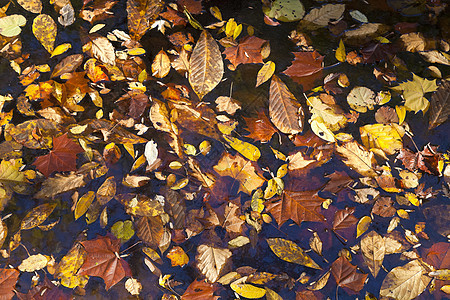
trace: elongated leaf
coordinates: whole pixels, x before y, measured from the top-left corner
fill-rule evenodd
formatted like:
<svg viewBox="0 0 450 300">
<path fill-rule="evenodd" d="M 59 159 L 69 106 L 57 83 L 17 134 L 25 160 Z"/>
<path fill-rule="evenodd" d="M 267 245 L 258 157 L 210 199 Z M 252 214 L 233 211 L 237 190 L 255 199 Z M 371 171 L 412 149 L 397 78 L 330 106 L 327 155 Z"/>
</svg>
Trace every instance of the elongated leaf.
<svg viewBox="0 0 450 300">
<path fill-rule="evenodd" d="M 329 21 L 333 20 L 338 20 L 342 15 L 345 9 L 345 4 L 327 4 L 319 8 L 314 8 L 305 16 L 301 22 L 302 25 L 311 30 L 327 26 Z"/>
<path fill-rule="evenodd" d="M 364 260 L 368 266 L 370 271 L 375 278 L 379 271 L 384 259 L 385 253 L 385 243 L 383 238 L 379 234 L 374 231 L 371 231 L 361 239 L 361 249 L 363 256 Z"/>
<path fill-rule="evenodd" d="M 60 62 L 56 65 L 51 75 L 51 78 L 60 76 L 61 75 L 65 73 L 68 73 L 73 71 L 80 66 L 83 61 L 83 55 L 81 54 L 75 54 L 69 56 L 65 58 Z"/>
<path fill-rule="evenodd" d="M 380 296 L 394 298 L 398 300 L 408 300 L 413 299 L 418 296 L 424 291 L 431 279 L 430 277 L 426 276 L 426 270 L 422 266 L 418 260 L 414 260 L 403 266 L 397 267 L 391 270 L 384 279 L 380 291 Z"/>
<path fill-rule="evenodd" d="M 74 213 L 75 219 L 75 220 L 82 216 L 87 211 L 89 207 L 92 203 L 95 197 L 95 193 L 93 191 L 89 191 L 81 197 L 78 201 L 76 205 Z"/>
<path fill-rule="evenodd" d="M 115 65 L 115 54 L 113 45 L 111 43 L 107 38 L 103 37 L 98 37 L 94 39 L 92 39 L 90 53 L 91 51 L 92 57 L 93 56 L 103 62 L 108 64 Z"/>
<path fill-rule="evenodd" d="M 34 19 L 32 29 L 33 33 L 38 40 L 42 45 L 51 55 L 52 51 L 53 53 L 55 40 L 57 33 L 57 26 L 53 19 L 48 15 L 44 14 L 40 14 Z"/>
<path fill-rule="evenodd" d="M 299 133 L 303 130 L 304 118 L 304 113 L 302 107 L 296 100 L 293 94 L 289 91 L 287 87 L 277 76 L 273 76 L 271 82 L 269 100 L 269 115 L 271 120 L 280 131 L 287 134 L 295 134 Z"/>
<path fill-rule="evenodd" d="M 445 122 L 450 114 L 450 81 L 446 81 L 439 87 L 436 93 L 432 96 L 431 100 L 431 104 L 429 122 L 429 129 L 432 129 L 436 127 Z"/>
<path fill-rule="evenodd" d="M 201 99 L 218 85 L 222 79 L 224 68 L 221 53 L 217 44 L 211 35 L 205 29 L 202 33 L 194 49 L 190 59 L 189 81 L 193 89 L 199 97 Z"/>
<path fill-rule="evenodd" d="M 46 220 L 51 213 L 52 213 L 56 206 L 56 203 L 47 203 L 36 207 L 28 213 L 22 221 L 21 224 L 20 229 L 22 230 L 26 230 L 31 229 L 39 225 Z"/>
<path fill-rule="evenodd" d="M 270 61 L 267 61 L 258 72 L 257 77 L 256 87 L 257 87 L 265 82 L 271 78 L 274 73 L 275 69 L 276 66 L 274 62 Z"/>
<path fill-rule="evenodd" d="M 315 262 L 296 244 L 291 241 L 280 238 L 271 238 L 266 240 L 274 254 L 279 257 L 279 258 L 288 262 L 299 264 L 305 266 L 316 269 L 321 269 L 321 267 Z"/>
</svg>

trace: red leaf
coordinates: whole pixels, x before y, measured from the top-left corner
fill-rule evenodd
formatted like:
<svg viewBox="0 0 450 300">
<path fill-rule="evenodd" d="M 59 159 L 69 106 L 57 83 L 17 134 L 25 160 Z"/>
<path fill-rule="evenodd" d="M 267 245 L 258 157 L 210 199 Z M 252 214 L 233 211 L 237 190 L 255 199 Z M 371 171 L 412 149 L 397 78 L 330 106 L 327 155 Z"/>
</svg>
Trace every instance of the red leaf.
<svg viewBox="0 0 450 300">
<path fill-rule="evenodd" d="M 241 40 L 237 46 L 231 47 L 226 48 L 223 53 L 225 54 L 227 59 L 236 67 L 240 64 L 257 63 L 263 63 L 261 52 L 261 46 L 267 41 L 254 36 L 248 36 Z"/>
<path fill-rule="evenodd" d="M 355 210 L 355 208 L 347 207 L 346 209 L 340 210 L 335 213 L 333 224 L 333 230 L 337 230 L 344 229 L 356 224 L 359 220 L 354 216 L 352 215 Z"/>
<path fill-rule="evenodd" d="M 120 258 L 118 254 L 120 247 L 120 240 L 106 236 L 101 236 L 93 240 L 85 241 L 81 242 L 87 253 L 86 260 L 78 272 L 78 275 L 85 275 L 102 277 L 105 282 L 106 290 L 108 290 L 126 276 L 132 276 L 131 270 L 127 262 Z"/>
<path fill-rule="evenodd" d="M 271 139 L 272 135 L 277 131 L 272 124 L 269 119 L 264 112 L 259 111 L 257 118 L 244 118 L 250 133 L 247 137 L 262 142 L 262 143 L 267 142 Z"/>
<path fill-rule="evenodd" d="M 348 288 L 355 292 L 359 292 L 363 287 L 366 279 L 368 275 L 356 272 L 357 267 L 353 265 L 345 258 L 341 256 L 335 261 L 333 263 L 331 267 L 331 271 L 335 279 L 338 286 Z"/>
<path fill-rule="evenodd" d="M 14 287 L 18 279 L 18 277 L 20 273 L 15 269 L 0 269 L 0 299 L 11 299 L 14 295 Z"/>
<path fill-rule="evenodd" d="M 64 293 L 62 289 L 58 287 L 45 276 L 43 283 L 42 281 L 39 285 L 33 287 L 29 290 L 27 294 L 16 293 L 20 300 L 43 300 L 52 299 L 63 300 L 67 300 L 71 299 L 68 295 Z"/>
<path fill-rule="evenodd" d="M 177 0 L 177 3 L 179 7 L 179 11 L 183 11 L 185 7 L 191 14 L 201 14 L 203 9 L 203 7 L 201 1 L 202 0 Z"/>
<path fill-rule="evenodd" d="M 195 281 L 191 283 L 187 289 L 181 297 L 181 300 L 215 300 L 219 298 L 219 296 L 214 296 L 214 292 L 218 289 L 213 285 L 214 284 L 208 283 L 204 280 L 200 281 L 195 280 Z"/>
<path fill-rule="evenodd" d="M 408 170 L 413 171 L 419 169 L 430 174 L 439 176 L 440 174 L 438 167 L 438 164 L 440 156 L 436 151 L 437 147 L 429 145 L 426 145 L 422 151 L 415 153 L 410 150 L 405 148 L 400 150 L 399 154 L 396 158 L 401 160 L 403 164 Z"/>
<path fill-rule="evenodd" d="M 283 73 L 289 76 L 298 77 L 302 77 L 311 75 L 317 73 L 323 69 L 322 63 L 325 56 L 320 56 L 320 54 L 316 51 L 311 52 L 294 52 L 295 58 L 291 66 L 286 69 Z"/>
<path fill-rule="evenodd" d="M 427 263 L 432 265 L 437 269 L 449 269 L 450 267 L 450 243 L 441 242 L 435 244 L 429 249 L 428 250 L 426 254 L 425 259 Z"/>
<path fill-rule="evenodd" d="M 276 200 L 270 201 L 267 205 L 268 210 L 276 220 L 279 226 L 280 226 L 290 219 L 299 225 L 304 221 L 323 221 L 325 220 L 324 216 L 317 211 L 317 210 L 325 200 L 317 195 L 317 191 L 291 191 L 285 190 L 280 200 Z"/>
<path fill-rule="evenodd" d="M 38 157 L 33 164 L 42 173 L 47 177 L 55 171 L 73 171 L 77 170 L 76 165 L 76 155 L 84 150 L 76 143 L 67 137 L 67 133 L 63 135 L 53 139 L 53 150 L 51 150 L 49 154 L 42 156 Z"/>
</svg>

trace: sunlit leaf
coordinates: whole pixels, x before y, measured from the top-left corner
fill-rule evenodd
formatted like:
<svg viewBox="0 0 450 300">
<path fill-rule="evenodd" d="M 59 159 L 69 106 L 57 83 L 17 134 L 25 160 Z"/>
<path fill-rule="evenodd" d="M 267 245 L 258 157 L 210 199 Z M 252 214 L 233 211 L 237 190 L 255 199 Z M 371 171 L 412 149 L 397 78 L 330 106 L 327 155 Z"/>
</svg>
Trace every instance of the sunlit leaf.
<svg viewBox="0 0 450 300">
<path fill-rule="evenodd" d="M 321 269 L 321 267 L 315 262 L 296 244 L 291 241 L 280 238 L 271 238 L 266 240 L 267 241 L 272 251 L 281 259 L 289 262 L 298 264 L 312 268 L 317 269 Z"/>
<path fill-rule="evenodd" d="M 26 23 L 26 19 L 25 17 L 21 15 L 13 14 L 14 15 L 5 16 L 1 18 L 0 19 L 0 34 L 5 37 L 12 37 L 20 34 L 21 30 L 20 26 L 21 27 L 23 27 Z"/>
<path fill-rule="evenodd" d="M 202 244 L 203 245 L 198 246 L 196 260 L 197 258 L 197 265 L 202 274 L 212 283 L 216 282 L 225 266 L 228 260 L 232 254 L 230 250 L 210 246 Z"/>
<path fill-rule="evenodd" d="M 385 243 L 383 239 L 379 234 L 374 231 L 371 231 L 364 236 L 361 240 L 361 250 L 364 260 L 368 266 L 370 271 L 375 278 L 377 275 L 383 262 L 385 254 Z"/>
<path fill-rule="evenodd" d="M 86 213 L 89 207 L 92 203 L 95 198 L 95 194 L 93 191 L 89 191 L 81 197 L 80 198 L 76 204 L 74 213 L 75 219 L 76 220 Z"/>
<path fill-rule="evenodd" d="M 44 14 L 40 14 L 34 19 L 32 27 L 33 33 L 38 40 L 47 51 L 52 54 L 57 33 L 57 28 L 56 24 L 52 18 L 48 15 Z"/>
<path fill-rule="evenodd" d="M 230 286 L 231 289 L 241 296 L 250 299 L 257 299 L 262 297 L 266 294 L 266 290 L 255 286 L 250 284 L 235 283 L 231 283 Z"/>
</svg>

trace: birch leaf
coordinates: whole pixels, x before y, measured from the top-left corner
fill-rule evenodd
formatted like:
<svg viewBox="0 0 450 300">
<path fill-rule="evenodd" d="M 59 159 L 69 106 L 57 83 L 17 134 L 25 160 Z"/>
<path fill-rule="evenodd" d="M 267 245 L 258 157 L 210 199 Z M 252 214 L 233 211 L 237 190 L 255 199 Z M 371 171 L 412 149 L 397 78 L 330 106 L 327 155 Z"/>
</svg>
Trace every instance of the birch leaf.
<svg viewBox="0 0 450 300">
<path fill-rule="evenodd" d="M 48 15 L 44 14 L 40 14 L 35 18 L 33 22 L 32 29 L 33 33 L 37 39 L 47 51 L 51 54 L 54 49 L 54 45 L 57 33 L 57 26 L 53 19 Z"/>
<path fill-rule="evenodd" d="M 271 120 L 280 131 L 286 134 L 295 134 L 299 133 L 303 130 L 304 118 L 304 113 L 302 108 L 295 98 L 293 94 L 289 91 L 287 87 L 277 76 L 273 76 L 270 87 L 269 102 L 269 115 Z"/>
<path fill-rule="evenodd" d="M 222 79 L 224 69 L 222 57 L 218 45 L 209 32 L 203 30 L 190 58 L 189 81 L 193 89 L 199 97 L 201 99 L 218 85 Z"/>
</svg>

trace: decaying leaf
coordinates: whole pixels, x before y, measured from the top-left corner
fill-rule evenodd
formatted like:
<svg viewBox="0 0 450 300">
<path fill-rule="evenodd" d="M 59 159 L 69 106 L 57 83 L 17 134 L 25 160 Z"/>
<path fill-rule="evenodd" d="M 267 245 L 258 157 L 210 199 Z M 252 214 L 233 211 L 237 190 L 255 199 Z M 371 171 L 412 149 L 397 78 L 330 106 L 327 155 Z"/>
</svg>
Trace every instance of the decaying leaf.
<svg viewBox="0 0 450 300">
<path fill-rule="evenodd" d="M 230 250 L 215 247 L 206 245 L 200 245 L 197 249 L 197 255 L 196 257 L 197 261 L 197 265 L 199 269 L 209 281 L 213 283 L 217 281 L 232 254 Z"/>
<path fill-rule="evenodd" d="M 150 27 L 149 22 L 153 21 L 158 15 L 161 11 L 163 7 L 161 0 L 127 0 L 128 29 L 132 38 L 137 41 L 143 36 Z"/>
<path fill-rule="evenodd" d="M 280 238 L 271 238 L 266 240 L 272 251 L 281 259 L 289 262 L 298 264 L 312 268 L 317 269 L 321 269 L 321 267 L 315 262 L 296 244 L 291 241 Z"/>
<path fill-rule="evenodd" d="M 450 114 L 450 81 L 447 81 L 440 85 L 437 91 L 431 98 L 431 104 L 429 120 L 429 129 L 432 129 L 440 125 L 445 122 Z"/>
<path fill-rule="evenodd" d="M 48 15 L 44 14 L 40 14 L 34 19 L 32 29 L 35 36 L 46 50 L 51 54 L 53 52 L 54 48 L 55 39 L 57 34 L 57 28 L 56 24 L 52 18 Z"/>
<path fill-rule="evenodd" d="M 364 260 L 368 266 L 370 271 L 375 278 L 378 273 L 383 262 L 384 257 L 385 253 L 385 244 L 383 238 L 379 234 L 374 231 L 371 231 L 364 236 L 361 240 L 361 249 L 363 256 Z"/>
</svg>

